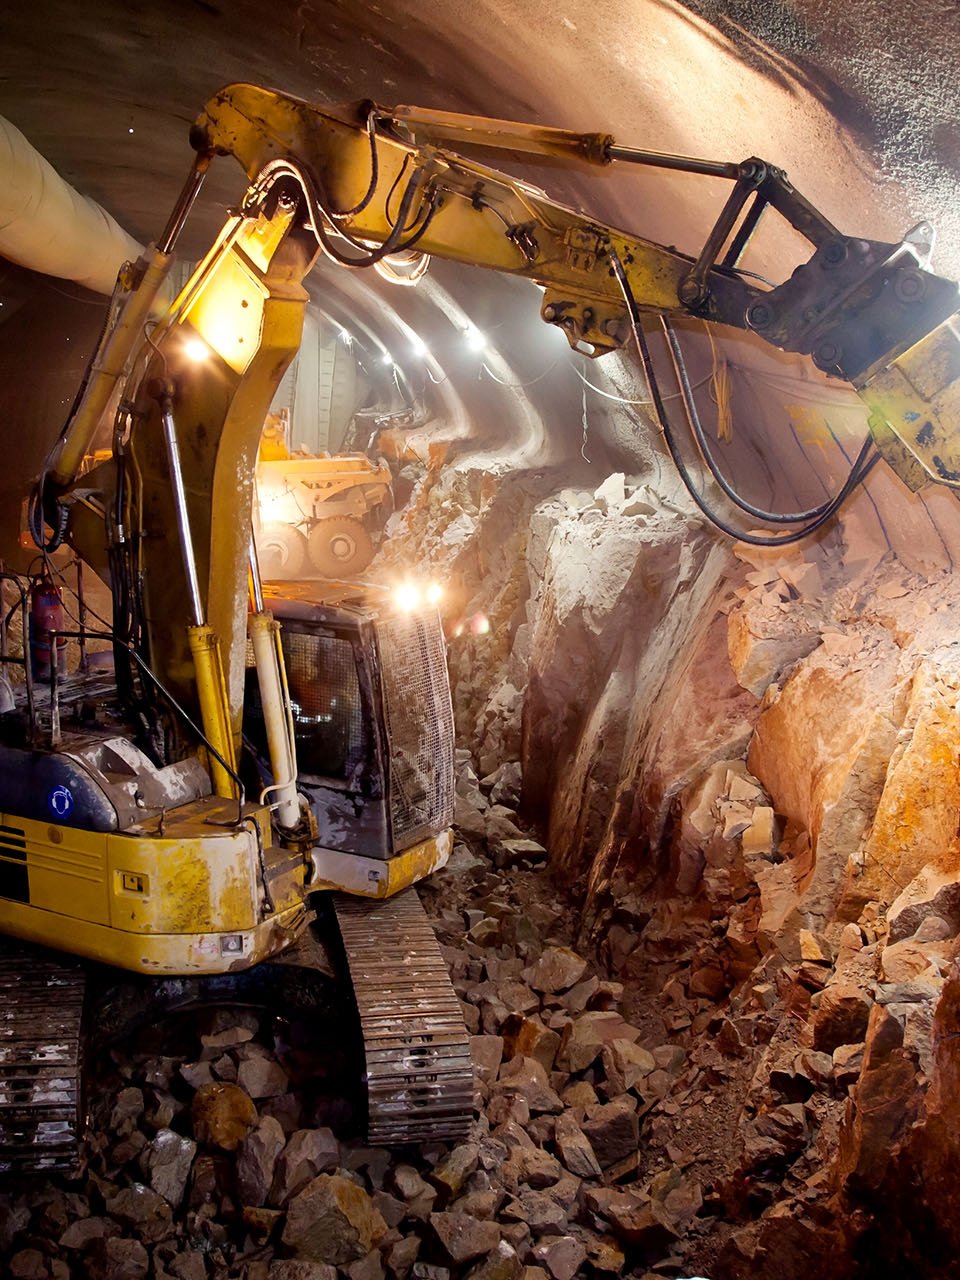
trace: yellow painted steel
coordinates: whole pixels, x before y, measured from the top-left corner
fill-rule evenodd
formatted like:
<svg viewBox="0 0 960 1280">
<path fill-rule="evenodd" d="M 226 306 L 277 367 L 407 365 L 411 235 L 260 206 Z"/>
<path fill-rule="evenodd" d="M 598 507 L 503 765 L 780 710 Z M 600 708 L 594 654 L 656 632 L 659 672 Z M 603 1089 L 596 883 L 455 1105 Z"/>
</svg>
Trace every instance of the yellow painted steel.
<svg viewBox="0 0 960 1280">
<path fill-rule="evenodd" d="M 174 260 L 173 255 L 163 253 L 152 244 L 144 251 L 139 263 L 125 269 L 120 275 L 128 291 L 124 297 L 122 314 L 104 346 L 69 428 L 52 459 L 49 476 L 56 484 L 69 484 L 79 472 L 104 413 L 128 364 L 132 351 L 142 340 L 143 329 Z M 143 272 L 135 286 L 133 281 L 138 269 Z"/>
<path fill-rule="evenodd" d="M 871 376 L 857 393 L 884 425 L 888 426 L 897 438 L 892 447 L 874 430 L 878 444 L 890 463 L 909 487 L 917 490 L 930 480 L 960 489 L 960 437 L 955 426 L 960 419 L 960 328 L 952 316 L 893 362 Z"/>
<path fill-rule="evenodd" d="M 319 177 L 331 206 L 354 212 L 338 217 L 338 226 L 365 243 L 382 244 L 394 233 L 399 193 L 413 174 L 420 180 L 407 221 L 407 229 L 423 226 L 415 251 L 528 278 L 543 286 L 541 318 L 562 327 L 572 346 L 596 356 L 621 347 L 629 333 L 626 304 L 610 264 L 609 249 L 616 250 L 640 311 L 664 315 L 689 315 L 679 296 L 694 264 L 690 256 L 609 226 L 554 201 L 529 184 L 435 144 L 445 142 L 607 163 L 611 139 L 606 134 L 578 134 L 526 124 L 403 106 L 379 112 L 376 140 L 379 177 L 365 203 L 371 172 L 370 145 L 362 116 L 355 107 L 316 105 L 258 86 L 242 83 L 226 86 L 208 102 L 196 122 L 195 143 L 210 153 L 233 154 L 252 181 L 269 161 L 291 157 Z M 873 413 L 877 443 L 891 465 L 911 488 L 930 480 L 960 488 L 960 441 L 955 428 L 960 379 L 955 316 L 886 366 L 867 370 L 855 389 Z M 709 301 L 702 318 L 744 324 L 743 316 L 711 311 Z M 383 131 L 387 123 L 406 131 L 407 138 Z"/>
<path fill-rule="evenodd" d="M 260 689 L 273 783 L 260 796 L 262 803 L 269 793 L 277 805 L 277 817 L 281 827 L 290 830 L 298 823 L 300 815 L 297 787 L 295 736 L 290 714 L 290 701 L 283 651 L 280 641 L 280 626 L 269 611 L 252 612 L 248 620 L 248 632 L 252 644 Z"/>
<path fill-rule="evenodd" d="M 147 827 L 124 833 L 94 833 L 2 814 L 4 840 L 0 847 L 0 863 L 26 871 L 29 902 L 0 898 L 0 930 L 28 941 L 69 950 L 83 956 L 136 972 L 213 973 L 254 965 L 291 943 L 304 916 L 304 864 L 286 850 L 261 849 L 270 826 L 267 811 L 249 808 L 240 827 L 210 826 L 225 823 L 237 812 L 235 806 L 213 797 L 186 805 Z M 280 862 L 282 872 L 269 881 L 272 910 L 267 908 L 263 891 L 261 856 L 264 868 Z"/>
<path fill-rule="evenodd" d="M 447 862 L 452 845 L 452 832 L 446 830 L 387 860 L 375 859 L 318 848 L 311 851 L 315 872 L 309 886 L 311 890 L 339 890 L 353 895 L 375 899 L 389 898 L 425 878 Z"/>
<path fill-rule="evenodd" d="M 133 972 L 157 975 L 204 975 L 243 970 L 280 953 L 295 941 L 306 921 L 306 911 L 302 904 L 272 916 L 249 931 L 221 931 L 205 933 L 140 935 L 15 902 L 0 900 L 0 931 L 24 941 L 64 950 L 87 959 Z"/>
<path fill-rule="evenodd" d="M 295 207 L 276 201 L 269 212 L 231 218 L 211 250 L 144 345 L 135 368 L 144 370 L 138 383 L 127 389 L 138 419 L 128 447 L 129 483 L 126 490 L 128 535 L 138 537 L 139 576 L 143 586 L 145 643 L 152 671 L 177 700 L 210 728 L 225 759 L 235 760 L 240 741 L 246 637 L 246 579 L 257 450 L 263 423 L 275 390 L 300 344 L 307 294 L 301 283 L 318 253 L 315 236 L 294 223 Z M 187 593 L 160 411 L 152 389 L 158 377 L 174 383 L 173 407 L 205 622 L 220 642 L 222 679 L 210 665 L 197 671 L 185 621 Z M 103 520 L 87 519 L 82 497 L 67 536 L 84 560 L 99 567 L 105 562 Z M 97 493 L 100 510 L 114 508 L 117 476 L 110 464 L 97 467 L 75 482 L 77 491 Z M 218 792 L 230 794 L 222 772 L 216 783 Z"/>
<path fill-rule="evenodd" d="M 414 135 L 420 130 L 432 141 L 445 140 L 471 145 L 557 157 L 561 159 L 578 159 L 603 166 L 610 164 L 609 148 L 614 142 L 612 135 L 605 133 L 581 133 L 502 119 L 482 117 L 408 105 L 401 105 L 390 108 L 390 118 Z"/>
<path fill-rule="evenodd" d="M 188 641 L 194 662 L 198 697 L 205 736 L 211 745 L 220 755 L 232 771 L 236 773 L 236 756 L 233 737 L 227 714 L 228 705 L 219 642 L 212 628 L 208 626 L 188 627 Z M 237 794 L 237 786 L 228 769 L 212 754 L 208 752 L 210 771 L 217 795 L 234 799 Z"/>
</svg>

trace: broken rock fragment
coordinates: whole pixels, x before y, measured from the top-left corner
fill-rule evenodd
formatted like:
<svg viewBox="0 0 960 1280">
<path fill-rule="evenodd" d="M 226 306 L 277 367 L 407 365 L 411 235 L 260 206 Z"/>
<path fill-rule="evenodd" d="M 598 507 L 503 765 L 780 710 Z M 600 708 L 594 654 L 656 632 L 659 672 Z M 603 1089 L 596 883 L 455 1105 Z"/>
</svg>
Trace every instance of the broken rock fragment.
<svg viewBox="0 0 960 1280">
<path fill-rule="evenodd" d="M 140 1166 L 152 1189 L 160 1195 L 175 1209 L 182 1200 L 196 1150 L 196 1143 L 168 1129 L 161 1129 L 143 1151 L 140 1161 Z"/>
<path fill-rule="evenodd" d="M 300 1191 L 290 1203 L 282 1238 L 284 1244 L 295 1256 L 341 1266 L 365 1257 L 387 1230 L 386 1224 L 367 1193 L 347 1178 L 337 1175 L 321 1174 Z"/>
<path fill-rule="evenodd" d="M 557 1114 L 563 1110 L 563 1105 L 555 1091 L 551 1088 L 547 1074 L 542 1065 L 532 1058 L 517 1057 L 502 1065 L 499 1080 L 492 1086 L 491 1093 L 513 1095 L 522 1099 L 528 1106 L 532 1114 L 548 1113 Z"/>
<path fill-rule="evenodd" d="M 194 1096 L 191 1110 L 194 1133 L 199 1143 L 226 1151 L 235 1151 L 257 1120 L 256 1107 L 247 1093 L 237 1085 L 222 1081 L 202 1086 Z"/>
<path fill-rule="evenodd" d="M 639 1031 L 629 1025 L 618 1013 L 611 1011 L 587 1011 L 574 1019 L 564 1027 L 556 1062 L 560 1069 L 576 1073 L 586 1070 L 600 1054 L 604 1045 L 614 1040 L 625 1039 L 635 1042 L 641 1037 Z"/>
<path fill-rule="evenodd" d="M 941 871 L 932 866 L 925 866 L 893 902 L 887 914 L 889 932 L 888 942 L 892 944 L 913 936 L 926 918 L 936 916 L 945 920 L 952 931 L 948 936 L 954 936 L 960 932 L 960 880 L 955 873 Z"/>
<path fill-rule="evenodd" d="M 595 1153 L 588 1138 L 570 1114 L 567 1112 L 557 1117 L 556 1132 L 556 1145 L 562 1162 L 571 1173 L 582 1178 L 599 1177 L 602 1172 Z"/>
<path fill-rule="evenodd" d="M 557 1159 L 541 1148 L 516 1147 L 501 1171 L 505 1186 L 515 1189 L 522 1185 L 535 1189 L 543 1189 L 555 1185 L 561 1178 L 563 1170 Z"/>
<path fill-rule="evenodd" d="M 479 1262 L 466 1273 L 466 1280 L 517 1280 L 521 1270 L 521 1264 L 516 1251 L 508 1241 L 500 1240 L 496 1247 L 483 1260 Z"/>
<path fill-rule="evenodd" d="M 601 1166 L 607 1168 L 636 1153 L 639 1140 L 639 1120 L 633 1103 L 626 1098 L 592 1107 L 583 1123 L 582 1128 Z"/>
<path fill-rule="evenodd" d="M 813 1019 L 814 1047 L 820 1051 L 832 1053 L 839 1045 L 861 1043 L 865 1036 L 872 1002 L 869 996 L 857 986 L 837 983 L 826 988 L 814 998 L 814 1014 Z"/>
<path fill-rule="evenodd" d="M 553 1240 L 542 1242 L 534 1248 L 534 1256 L 547 1270 L 554 1280 L 573 1280 L 580 1273 L 580 1269 L 587 1256 L 587 1250 L 581 1241 L 572 1236 L 560 1236 Z"/>
<path fill-rule="evenodd" d="M 518 1014 L 511 1014 L 501 1026 L 505 1058 L 511 1059 L 517 1056 L 529 1057 L 537 1061 L 548 1072 L 552 1070 L 560 1044 L 560 1035 L 555 1031 L 543 1025 L 538 1017 L 525 1017 Z"/>
<path fill-rule="evenodd" d="M 144 1280 L 149 1271 L 149 1256 L 141 1241 L 118 1237 L 108 1237 L 96 1241 L 84 1258 L 84 1280 Z"/>
<path fill-rule="evenodd" d="M 627 1092 L 656 1069 L 656 1063 L 650 1052 L 627 1039 L 615 1039 L 603 1045 L 602 1056 L 604 1071 L 613 1096 Z"/>
<path fill-rule="evenodd" d="M 430 1223 L 448 1257 L 456 1264 L 461 1264 L 475 1258 L 485 1256 L 495 1249 L 500 1241 L 500 1229 L 496 1223 L 489 1221 L 480 1221 L 466 1214 L 455 1212 L 444 1212 L 430 1214 Z"/>
<path fill-rule="evenodd" d="M 763 1113 L 744 1127 L 744 1166 L 751 1169 L 760 1167 L 773 1166 L 792 1159 L 805 1148 L 809 1135 L 803 1103 L 789 1103 Z"/>
<path fill-rule="evenodd" d="M 300 1129 L 291 1134 L 277 1158 L 269 1200 L 272 1205 L 282 1207 L 309 1182 L 323 1172 L 331 1172 L 339 1166 L 340 1156 L 339 1142 L 329 1128 L 322 1127 L 315 1129 Z"/>
<path fill-rule="evenodd" d="M 431 1181 L 440 1193 L 444 1203 L 459 1194 L 465 1182 L 478 1167 L 479 1161 L 479 1149 L 475 1143 L 462 1143 L 452 1149 L 450 1153 L 436 1165 L 429 1175 Z"/>
<path fill-rule="evenodd" d="M 535 990 L 543 993 L 554 994 L 568 990 L 581 981 L 587 971 L 587 961 L 570 949 L 563 947 L 548 947 L 542 954 L 538 961 L 526 972 L 525 976 L 530 986 Z"/>
<path fill-rule="evenodd" d="M 252 1099 L 266 1098 L 284 1094 L 288 1087 L 288 1077 L 282 1067 L 273 1058 L 257 1055 L 246 1059 L 239 1064 L 237 1082 Z"/>
<path fill-rule="evenodd" d="M 170 1207 L 164 1199 L 151 1189 L 140 1183 L 136 1183 L 129 1187 L 122 1189 L 106 1201 L 105 1207 L 108 1214 L 123 1226 L 131 1229 L 142 1240 L 149 1243 L 163 1240 L 173 1233 L 172 1213 Z"/>
<path fill-rule="evenodd" d="M 285 1136 L 279 1122 L 271 1116 L 263 1116 L 244 1139 L 239 1148 L 236 1167 L 237 1190 L 242 1204 L 252 1206 L 265 1206 L 273 1181 L 277 1158 L 285 1145 Z"/>
<path fill-rule="evenodd" d="M 631 1192 L 608 1189 L 598 1189 L 586 1193 L 586 1204 L 595 1213 L 609 1223 L 616 1238 L 649 1257 L 656 1257 L 665 1252 L 677 1237 L 677 1229 L 662 1206 L 646 1197 Z"/>
<path fill-rule="evenodd" d="M 473 1035 L 471 1039 L 471 1054 L 475 1075 L 482 1083 L 487 1084 L 496 1079 L 504 1055 L 504 1042 L 501 1036 L 489 1036 Z"/>
</svg>

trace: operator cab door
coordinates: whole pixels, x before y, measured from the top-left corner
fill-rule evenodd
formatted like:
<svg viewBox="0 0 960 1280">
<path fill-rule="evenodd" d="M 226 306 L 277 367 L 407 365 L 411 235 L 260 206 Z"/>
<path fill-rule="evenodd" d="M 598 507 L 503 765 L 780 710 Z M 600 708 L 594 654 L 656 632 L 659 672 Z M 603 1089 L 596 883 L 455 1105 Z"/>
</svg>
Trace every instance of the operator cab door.
<svg viewBox="0 0 960 1280">
<path fill-rule="evenodd" d="M 390 857 L 390 835 L 386 806 L 379 703 L 372 645 L 364 645 L 361 635 L 287 619 L 283 621 L 281 637 L 290 696 L 298 766 L 298 787 L 310 803 L 318 825 L 320 846 L 338 851 L 379 858 Z M 244 715 L 244 734 L 265 784 L 271 781 L 263 713 L 255 670 L 248 667 Z"/>
</svg>

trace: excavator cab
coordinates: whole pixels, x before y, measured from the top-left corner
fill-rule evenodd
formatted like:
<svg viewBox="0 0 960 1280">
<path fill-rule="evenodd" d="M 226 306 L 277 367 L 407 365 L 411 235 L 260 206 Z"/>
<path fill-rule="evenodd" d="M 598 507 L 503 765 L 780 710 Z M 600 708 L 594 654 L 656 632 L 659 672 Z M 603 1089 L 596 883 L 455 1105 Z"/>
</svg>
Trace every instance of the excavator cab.
<svg viewBox="0 0 960 1280">
<path fill-rule="evenodd" d="M 454 813 L 454 727 L 441 620 L 435 605 L 409 610 L 398 606 L 388 588 L 339 582 L 283 582 L 264 586 L 265 602 L 281 626 L 280 633 L 297 754 L 299 784 L 318 830 L 313 869 L 321 880 L 335 880 L 334 869 L 346 867 L 344 855 L 380 866 L 365 866 L 369 896 L 384 896 L 405 868 L 434 860 Z M 245 741 L 260 790 L 273 784 L 263 708 L 259 695 L 251 645 L 248 649 L 244 728 Z"/>
</svg>

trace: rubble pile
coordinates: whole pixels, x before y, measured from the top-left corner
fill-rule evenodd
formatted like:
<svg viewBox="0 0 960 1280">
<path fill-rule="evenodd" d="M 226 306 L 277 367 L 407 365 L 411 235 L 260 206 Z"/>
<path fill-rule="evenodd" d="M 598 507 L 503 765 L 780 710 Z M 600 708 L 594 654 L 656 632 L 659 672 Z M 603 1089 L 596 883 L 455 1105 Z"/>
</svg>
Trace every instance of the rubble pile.
<svg viewBox="0 0 960 1280">
<path fill-rule="evenodd" d="M 302 1045 L 272 1013 L 215 1009 L 114 1053 L 81 1177 L 0 1195 L 0 1259 L 13 1280 L 146 1280 L 558 1280 L 610 1276 L 783 1277 L 820 1263 L 823 1275 L 844 1276 L 854 1243 L 849 1224 L 866 1240 L 893 1160 L 919 1157 L 913 1123 L 923 1120 L 927 1085 L 935 1076 L 933 1021 L 960 921 L 957 883 L 930 874 L 886 915 L 874 904 L 845 926 L 835 944 L 817 932 L 799 929 L 795 954 L 785 954 L 763 898 L 769 873 L 786 865 L 789 841 L 762 788 L 740 761 L 720 762 L 683 795 L 663 893 L 620 899 L 595 952 L 575 932 L 576 913 L 547 870 L 547 850 L 524 830 L 516 813 L 517 764 L 478 781 L 467 752 L 460 751 L 458 793 L 460 835 L 450 866 L 422 888 L 472 1036 L 478 1115 L 468 1139 L 455 1148 L 368 1149 L 351 1132 L 349 1115 L 306 1087 Z"/>
</svg>

